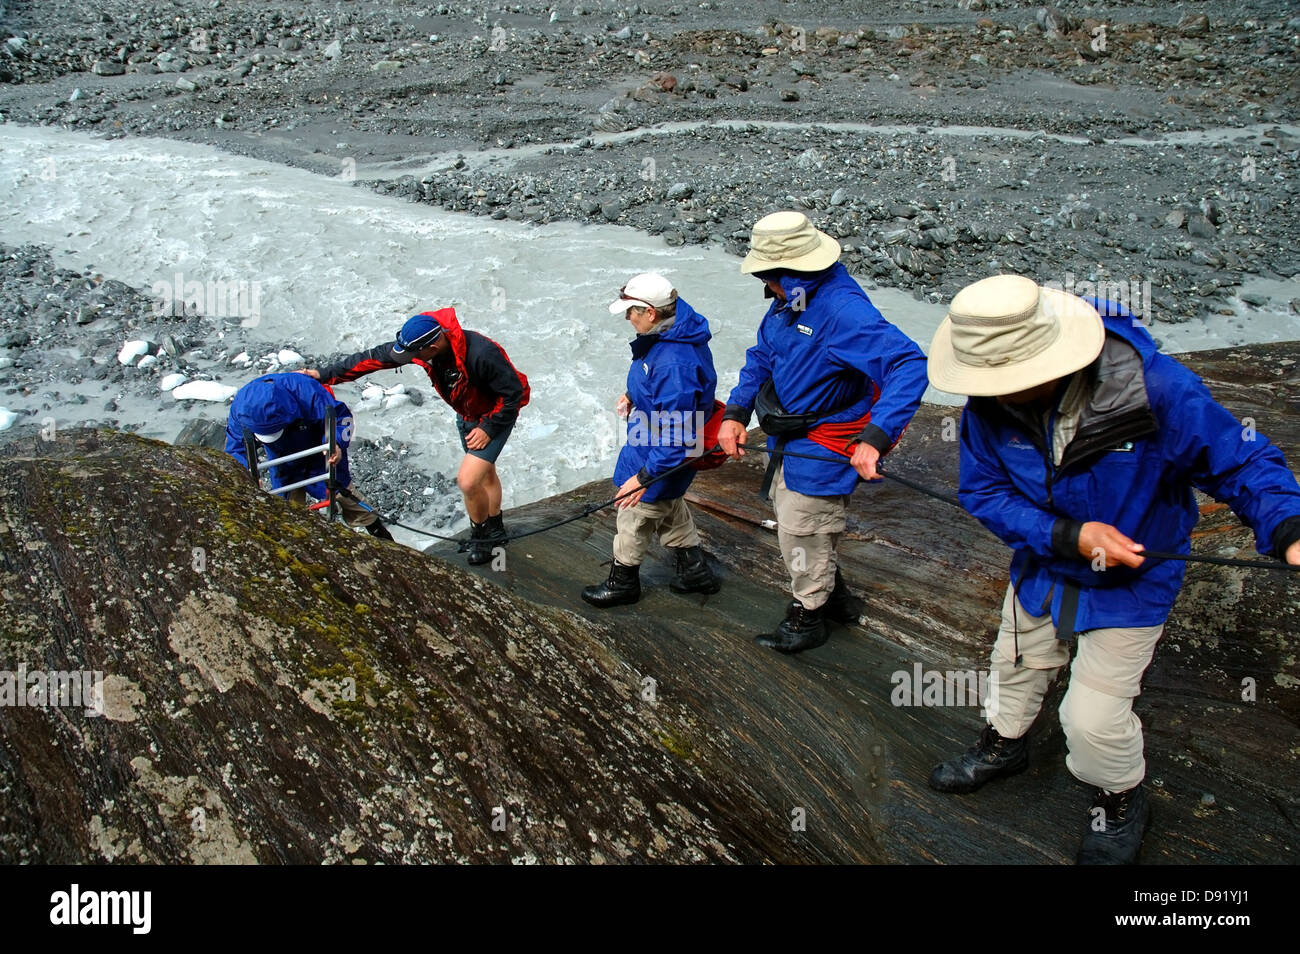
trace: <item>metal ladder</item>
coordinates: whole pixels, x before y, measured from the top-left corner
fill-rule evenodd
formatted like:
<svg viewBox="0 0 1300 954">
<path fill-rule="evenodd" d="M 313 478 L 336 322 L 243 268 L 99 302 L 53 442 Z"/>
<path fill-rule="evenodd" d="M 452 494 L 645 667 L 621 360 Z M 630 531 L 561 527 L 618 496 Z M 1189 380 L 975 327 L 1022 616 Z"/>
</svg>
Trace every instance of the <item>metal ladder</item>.
<svg viewBox="0 0 1300 954">
<path fill-rule="evenodd" d="M 327 412 L 325 422 L 326 440 L 323 444 L 280 457 L 259 461 L 257 454 L 257 443 L 251 431 L 245 428 L 243 433 L 244 445 L 250 473 L 260 487 L 262 474 L 282 465 L 325 451 L 328 459 L 333 457 L 336 449 L 335 409 L 331 407 Z M 340 509 L 335 500 L 336 478 L 336 465 L 331 463 L 323 474 L 307 478 L 290 485 L 271 489 L 271 493 L 282 495 L 324 480 L 327 488 L 327 500 L 310 505 L 311 510 L 325 509 L 328 520 L 332 521 L 338 518 Z"/>
</svg>

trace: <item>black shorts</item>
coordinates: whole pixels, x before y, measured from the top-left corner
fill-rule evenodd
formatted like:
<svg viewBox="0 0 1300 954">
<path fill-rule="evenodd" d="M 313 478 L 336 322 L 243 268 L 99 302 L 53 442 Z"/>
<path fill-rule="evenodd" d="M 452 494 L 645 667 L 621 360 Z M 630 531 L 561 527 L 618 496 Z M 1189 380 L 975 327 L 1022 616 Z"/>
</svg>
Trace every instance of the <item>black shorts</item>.
<svg viewBox="0 0 1300 954">
<path fill-rule="evenodd" d="M 468 455 L 473 456 L 491 463 L 495 463 L 514 427 L 513 422 L 504 430 L 495 437 L 484 447 L 478 450 L 469 450 L 466 445 L 466 437 L 477 425 L 457 416 L 457 425 L 462 448 Z"/>
</svg>

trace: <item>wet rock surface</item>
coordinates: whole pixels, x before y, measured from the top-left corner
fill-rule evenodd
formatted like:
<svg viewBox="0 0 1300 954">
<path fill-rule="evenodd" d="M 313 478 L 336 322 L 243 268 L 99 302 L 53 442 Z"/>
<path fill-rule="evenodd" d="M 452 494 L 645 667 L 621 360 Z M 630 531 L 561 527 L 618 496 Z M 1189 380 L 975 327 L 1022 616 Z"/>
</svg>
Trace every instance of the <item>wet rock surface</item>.
<svg viewBox="0 0 1300 954">
<path fill-rule="evenodd" d="M 742 759 L 752 785 L 775 777 L 788 813 L 802 805 L 839 859 L 970 863 L 1072 863 L 1092 794 L 1064 768 L 1065 743 L 1056 712 L 1067 683 L 1058 679 L 1031 734 L 1031 769 L 964 798 L 931 792 L 925 782 L 934 765 L 972 745 L 983 723 L 972 696 L 959 687 L 986 668 L 1007 582 L 1008 550 L 969 515 L 898 484 L 860 485 L 853 495 L 839 565 L 861 611 L 859 626 L 834 627 L 828 644 L 791 659 L 753 645 L 752 636 L 775 628 L 789 599 L 788 583 L 773 530 L 771 507 L 757 498 L 763 465 L 755 455 L 698 476 L 689 495 L 706 549 L 723 581 L 718 596 L 682 598 L 666 587 L 673 570 L 666 554 L 653 548 L 641 571 L 644 595 L 638 605 L 600 612 L 579 602 L 580 587 L 602 578 L 614 531 L 609 513 L 510 545 L 508 572 L 481 572 L 512 595 L 574 608 L 594 625 L 616 625 L 621 650 L 657 682 L 662 698 L 685 699 L 696 716 L 696 748 Z M 1141 863 L 1287 863 L 1295 860 L 1300 696 L 1294 634 L 1300 631 L 1300 574 L 1193 564 L 1134 709 L 1144 725 L 1153 821 L 1144 843 Z M 1295 470 L 1300 434 L 1299 344 L 1200 353 L 1185 359 L 1229 408 L 1279 444 Z M 924 406 L 886 467 L 932 488 L 950 491 L 957 486 L 957 409 Z M 1227 509 L 1202 497 L 1204 515 L 1192 538 L 1195 553 L 1257 560 L 1253 537 Z M 542 525 L 603 494 L 607 486 L 595 485 L 509 513 L 512 528 Z M 919 668 L 947 675 L 944 705 L 897 705 L 895 692 Z"/>
<path fill-rule="evenodd" d="M 600 613 L 578 600 L 579 588 L 603 575 L 613 529 L 609 513 L 511 543 L 500 563 L 467 572 L 461 555 L 427 555 L 367 538 L 256 492 L 224 455 L 102 430 L 17 439 L 0 452 L 0 669 L 102 670 L 102 717 L 71 709 L 0 706 L 0 859 L 7 861 L 317 862 L 436 861 L 789 861 L 1068 862 L 1090 797 L 1065 771 L 1054 689 L 1034 730 L 1031 770 L 965 799 L 935 794 L 924 783 L 932 764 L 969 744 L 980 727 L 977 705 L 895 705 L 898 673 L 981 670 L 993 633 L 1009 555 L 972 519 L 894 483 L 855 491 L 841 563 L 862 615 L 821 648 L 791 659 L 754 646 L 752 636 L 774 626 L 789 596 L 766 505 L 758 500 L 759 455 L 699 476 L 689 497 L 724 588 L 708 599 L 670 593 L 667 560 L 652 551 L 643 570 L 641 604 Z M 1270 863 L 1294 861 L 1300 673 L 1294 652 L 1300 582 L 1292 575 L 1194 565 L 1135 708 L 1146 728 L 1148 781 L 1157 810 L 1142 861 Z M 1276 440 L 1293 462 L 1300 447 L 1300 406 L 1295 403 L 1298 345 L 1204 353 L 1188 360 L 1233 411 Z M 940 489 L 956 484 L 955 409 L 924 407 L 889 463 L 894 471 Z M 1195 552 L 1253 558 L 1249 531 L 1209 502 L 1194 538 Z M 602 482 L 506 514 L 512 531 L 542 525 L 608 493 Z"/>
<path fill-rule="evenodd" d="M 9 862 L 439 862 L 800 861 L 817 856 L 807 843 L 784 836 L 733 766 L 705 766 L 689 748 L 691 714 L 678 704 L 644 705 L 639 675 L 621 658 L 613 630 L 584 623 L 570 613 L 510 599 L 456 566 L 356 534 L 256 492 L 224 455 L 111 432 L 82 431 L 10 443 L 0 455 L 0 668 L 102 671 L 102 716 L 74 708 L 0 706 L 0 859 Z"/>
</svg>

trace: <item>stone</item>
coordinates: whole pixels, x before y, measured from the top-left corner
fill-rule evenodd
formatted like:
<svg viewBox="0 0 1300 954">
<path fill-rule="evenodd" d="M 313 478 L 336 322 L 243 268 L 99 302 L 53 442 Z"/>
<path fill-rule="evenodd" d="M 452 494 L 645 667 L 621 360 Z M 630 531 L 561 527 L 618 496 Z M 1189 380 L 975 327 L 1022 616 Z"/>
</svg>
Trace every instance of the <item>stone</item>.
<svg viewBox="0 0 1300 954">
<path fill-rule="evenodd" d="M 1074 28 L 1071 19 L 1059 10 L 1053 7 L 1039 7 L 1036 16 L 1037 25 L 1049 36 L 1059 36 L 1070 32 Z"/>
<path fill-rule="evenodd" d="M 226 435 L 225 422 L 203 418 L 196 418 L 187 423 L 178 434 L 174 441 L 176 445 L 191 445 L 208 447 L 218 450 L 224 450 Z"/>
<path fill-rule="evenodd" d="M 112 60 L 96 60 L 92 66 L 92 72 L 98 75 L 105 76 L 116 76 L 125 74 L 126 70 L 125 64 Z"/>
</svg>

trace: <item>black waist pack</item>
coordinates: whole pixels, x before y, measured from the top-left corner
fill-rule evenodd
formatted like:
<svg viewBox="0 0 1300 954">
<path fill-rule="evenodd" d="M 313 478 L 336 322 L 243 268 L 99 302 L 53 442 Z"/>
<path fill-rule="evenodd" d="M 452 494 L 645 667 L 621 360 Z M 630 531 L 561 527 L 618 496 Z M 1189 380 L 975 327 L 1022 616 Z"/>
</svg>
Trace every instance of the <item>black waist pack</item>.
<svg viewBox="0 0 1300 954">
<path fill-rule="evenodd" d="M 755 409 L 759 424 L 764 433 L 775 436 L 790 436 L 805 433 L 820 421 L 846 410 L 857 402 L 856 398 L 836 408 L 801 414 L 792 414 L 785 411 L 778 398 L 773 381 L 769 378 L 760 389 L 755 400 Z"/>
</svg>

